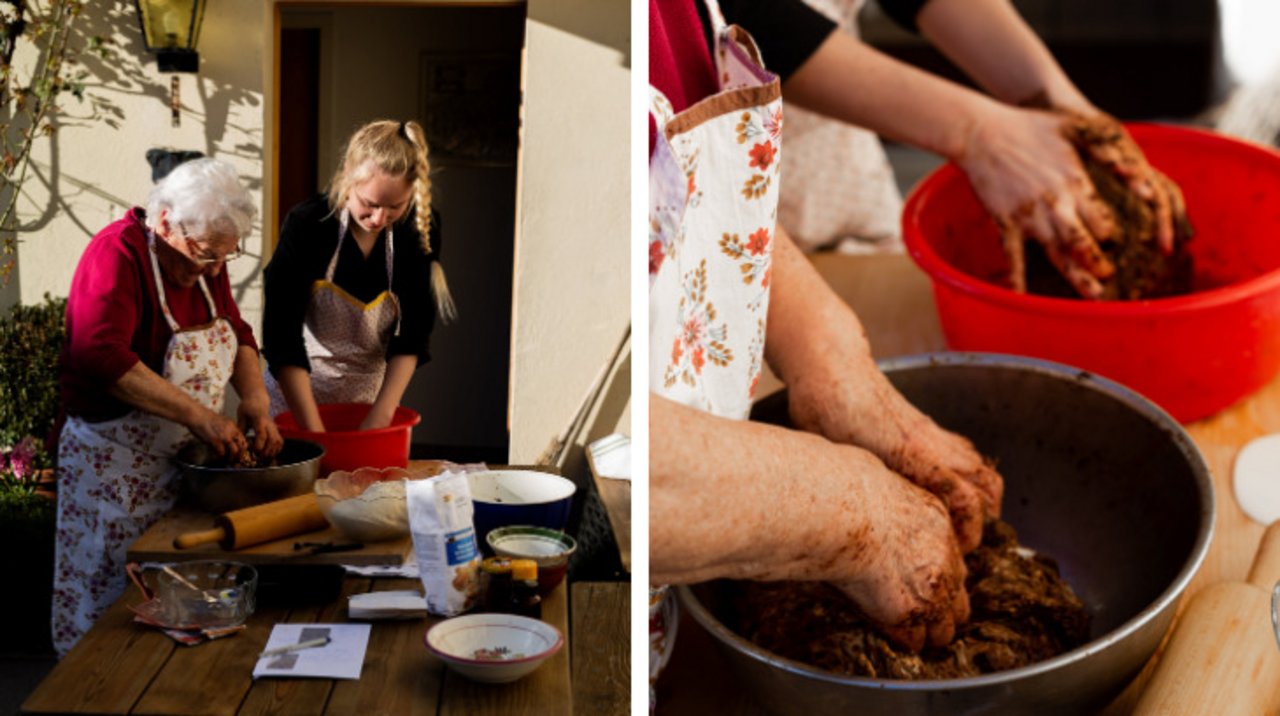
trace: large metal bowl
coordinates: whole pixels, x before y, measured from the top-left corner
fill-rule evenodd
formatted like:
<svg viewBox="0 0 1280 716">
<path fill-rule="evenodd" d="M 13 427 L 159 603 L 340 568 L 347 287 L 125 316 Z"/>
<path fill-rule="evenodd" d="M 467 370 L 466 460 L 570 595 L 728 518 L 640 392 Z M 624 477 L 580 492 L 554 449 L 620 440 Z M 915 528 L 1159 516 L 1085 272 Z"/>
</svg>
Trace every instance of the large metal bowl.
<svg viewBox="0 0 1280 716">
<path fill-rule="evenodd" d="M 210 512 L 226 512 L 310 492 L 320 472 L 320 465 L 325 449 L 319 444 L 305 440 L 286 438 L 274 466 L 257 468 L 235 468 L 218 466 L 218 457 L 207 444 L 194 441 L 183 448 L 173 460 L 179 466 L 185 500 L 200 508 Z"/>
<path fill-rule="evenodd" d="M 939 714 L 1095 714 L 1123 689 L 1151 656 L 1171 622 L 1177 601 L 1203 560 L 1213 534 L 1214 498 L 1210 476 L 1199 452 L 1182 428 L 1152 403 L 1120 385 L 1065 366 L 1026 358 L 959 353 L 893 359 L 881 365 L 894 384 L 908 399 L 943 426 L 970 437 L 982 453 L 996 458 L 1007 485 L 1002 516 L 1016 528 L 1023 544 L 1055 558 L 1092 617 L 1091 642 L 1055 658 L 1018 669 L 971 678 L 928 681 L 882 680 L 841 676 L 771 654 L 731 632 L 721 621 L 730 582 L 715 582 L 679 589 L 682 601 L 696 622 L 712 635 L 738 677 L 771 710 L 778 713 L 856 713 L 864 715 Z M 776 394 L 757 405 L 757 417 L 768 422 L 786 422 L 786 394 Z"/>
</svg>

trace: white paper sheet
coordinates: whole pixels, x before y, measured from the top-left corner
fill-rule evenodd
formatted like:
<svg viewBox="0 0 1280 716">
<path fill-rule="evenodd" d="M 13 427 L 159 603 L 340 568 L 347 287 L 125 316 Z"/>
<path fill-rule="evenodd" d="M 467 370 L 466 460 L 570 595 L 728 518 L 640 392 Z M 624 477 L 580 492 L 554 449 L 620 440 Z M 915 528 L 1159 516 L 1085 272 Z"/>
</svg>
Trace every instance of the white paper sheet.
<svg viewBox="0 0 1280 716">
<path fill-rule="evenodd" d="M 276 624 L 263 651 L 328 636 L 331 641 L 326 645 L 260 658 L 253 671 L 253 678 L 271 677 L 358 679 L 361 672 L 372 625 L 364 624 Z"/>
</svg>

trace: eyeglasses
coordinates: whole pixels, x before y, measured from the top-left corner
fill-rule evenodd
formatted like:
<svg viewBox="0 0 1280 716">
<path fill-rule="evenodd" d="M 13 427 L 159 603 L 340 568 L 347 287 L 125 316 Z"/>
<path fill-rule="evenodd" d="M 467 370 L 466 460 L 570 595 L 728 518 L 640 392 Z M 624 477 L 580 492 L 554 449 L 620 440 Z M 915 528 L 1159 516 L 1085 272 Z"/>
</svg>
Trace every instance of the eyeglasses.
<svg viewBox="0 0 1280 716">
<path fill-rule="evenodd" d="M 208 252 L 201 246 L 208 241 L 192 239 L 183 224 L 179 221 L 178 226 L 192 251 L 188 258 L 198 265 L 204 266 L 219 263 L 225 263 L 236 259 L 243 255 L 244 251 L 238 242 L 233 250 L 221 256 Z"/>
</svg>

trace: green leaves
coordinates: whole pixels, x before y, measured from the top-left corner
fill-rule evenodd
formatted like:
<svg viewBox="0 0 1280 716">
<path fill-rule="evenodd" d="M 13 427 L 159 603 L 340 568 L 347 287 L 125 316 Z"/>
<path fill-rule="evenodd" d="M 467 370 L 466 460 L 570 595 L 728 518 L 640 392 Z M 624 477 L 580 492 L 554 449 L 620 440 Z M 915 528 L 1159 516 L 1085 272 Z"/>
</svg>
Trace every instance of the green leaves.
<svg viewBox="0 0 1280 716">
<path fill-rule="evenodd" d="M 57 366 L 65 337 L 65 299 L 53 299 L 46 294 L 44 303 L 33 306 L 15 306 L 7 319 L 0 321 L 0 445 L 12 445 L 29 434 L 43 439 L 49 435 L 58 412 L 59 398 Z"/>
</svg>

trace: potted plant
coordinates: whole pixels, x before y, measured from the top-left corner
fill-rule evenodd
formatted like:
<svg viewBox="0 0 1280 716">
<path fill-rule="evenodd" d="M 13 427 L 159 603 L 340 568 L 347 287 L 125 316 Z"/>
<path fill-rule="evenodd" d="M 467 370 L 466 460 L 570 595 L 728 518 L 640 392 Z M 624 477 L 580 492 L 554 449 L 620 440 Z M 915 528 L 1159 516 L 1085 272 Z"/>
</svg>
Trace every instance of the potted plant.
<svg viewBox="0 0 1280 716">
<path fill-rule="evenodd" d="M 0 324 L 0 546 L 0 570 L 7 576 L 10 625 L 0 632 L 0 654 L 51 654 L 49 616 L 53 580 L 56 504 L 53 431 L 59 404 L 56 368 L 64 339 L 65 300 L 46 297 L 44 303 L 33 306 L 16 306 Z"/>
</svg>

